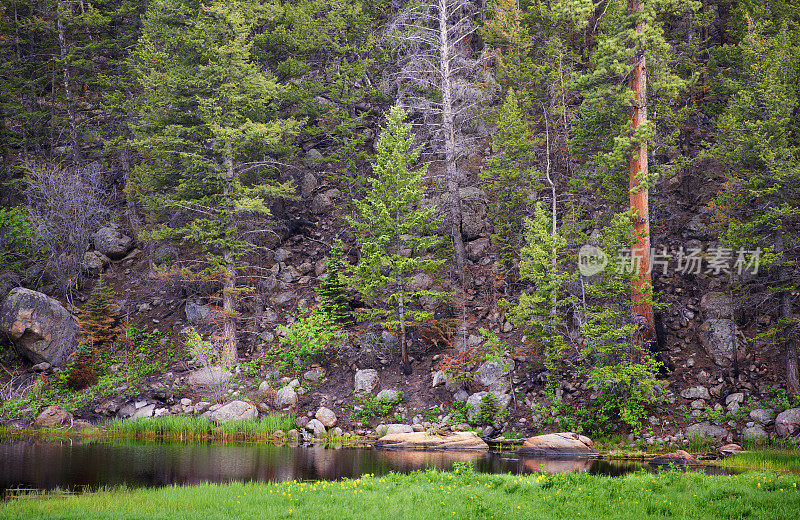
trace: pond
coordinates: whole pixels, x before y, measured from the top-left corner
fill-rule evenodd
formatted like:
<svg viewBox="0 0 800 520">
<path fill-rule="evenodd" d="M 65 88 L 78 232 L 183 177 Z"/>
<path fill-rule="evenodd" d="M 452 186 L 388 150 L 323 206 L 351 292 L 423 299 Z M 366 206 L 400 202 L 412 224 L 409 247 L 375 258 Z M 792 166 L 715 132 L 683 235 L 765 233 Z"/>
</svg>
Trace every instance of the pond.
<svg viewBox="0 0 800 520">
<path fill-rule="evenodd" d="M 436 452 L 380 451 L 368 448 L 327 448 L 320 446 L 282 446 L 267 444 L 184 443 L 164 442 L 118 442 L 75 440 L 58 441 L 14 440 L 0 440 L 0 490 L 23 488 L 48 489 L 94 489 L 104 486 L 150 487 L 177 484 L 221 483 L 232 481 L 332 480 L 357 477 L 369 473 L 379 475 L 393 471 L 405 473 L 425 468 L 451 469 L 456 462 L 472 462 L 476 471 L 488 473 L 530 473 L 534 472 L 567 473 L 586 471 L 590 473 L 615 476 L 642 469 L 643 463 L 581 459 L 569 460 L 518 458 L 509 452 L 470 453 L 466 452 Z"/>
</svg>

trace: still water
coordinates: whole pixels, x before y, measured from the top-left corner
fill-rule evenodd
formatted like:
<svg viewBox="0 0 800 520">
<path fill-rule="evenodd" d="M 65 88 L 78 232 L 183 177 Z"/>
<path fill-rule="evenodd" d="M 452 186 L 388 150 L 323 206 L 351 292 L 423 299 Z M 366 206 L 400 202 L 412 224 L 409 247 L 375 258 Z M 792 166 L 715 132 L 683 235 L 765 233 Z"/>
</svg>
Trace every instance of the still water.
<svg viewBox="0 0 800 520">
<path fill-rule="evenodd" d="M 584 471 L 595 474 L 618 475 L 643 468 L 641 463 L 582 460 L 558 460 L 515 457 L 513 453 L 423 452 L 391 452 L 362 448 L 325 448 L 321 446 L 304 446 L 294 447 L 263 444 L 180 443 L 84 441 L 80 440 L 55 442 L 47 441 L 0 440 L 0 490 L 15 488 L 62 489 L 92 489 L 104 486 L 126 485 L 130 487 L 247 481 L 331 480 L 356 477 L 368 473 L 379 475 L 391 472 L 408 472 L 425 468 L 451 469 L 456 462 L 473 462 L 476 471 L 490 473 L 527 473 L 543 471 L 551 473 L 570 473 Z"/>
</svg>

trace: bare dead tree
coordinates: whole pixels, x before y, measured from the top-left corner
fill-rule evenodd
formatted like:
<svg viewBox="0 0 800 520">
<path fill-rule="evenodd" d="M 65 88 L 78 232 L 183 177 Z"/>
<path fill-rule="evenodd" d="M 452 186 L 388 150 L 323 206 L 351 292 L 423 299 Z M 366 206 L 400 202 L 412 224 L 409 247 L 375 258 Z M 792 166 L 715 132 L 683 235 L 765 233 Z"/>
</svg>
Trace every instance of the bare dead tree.
<svg viewBox="0 0 800 520">
<path fill-rule="evenodd" d="M 107 196 L 104 188 L 102 171 L 95 168 L 65 168 L 53 165 L 31 167 L 26 178 L 27 186 L 25 193 L 29 210 L 30 223 L 38 242 L 37 246 L 42 253 L 44 271 L 54 274 L 63 293 L 68 297 L 72 290 L 78 287 L 83 267 L 83 257 L 92 242 L 94 233 L 108 220 L 110 212 L 106 202 Z"/>
<path fill-rule="evenodd" d="M 466 286 L 466 255 L 461 231 L 462 207 L 459 191 L 461 180 L 457 166 L 460 153 L 459 145 L 467 140 L 461 129 L 476 119 L 478 106 L 488 98 L 486 89 L 476 84 L 474 78 L 480 76 L 480 63 L 472 49 L 472 41 L 477 29 L 475 19 L 479 10 L 471 0 L 412 0 L 387 26 L 384 41 L 394 55 L 397 67 L 389 72 L 398 89 L 397 98 L 411 113 L 420 117 L 425 128 L 431 132 L 430 140 L 435 152 L 444 152 L 446 169 L 445 189 L 448 197 L 450 233 L 453 241 L 456 268 L 462 288 Z M 441 97 L 428 95 L 437 92 Z"/>
</svg>

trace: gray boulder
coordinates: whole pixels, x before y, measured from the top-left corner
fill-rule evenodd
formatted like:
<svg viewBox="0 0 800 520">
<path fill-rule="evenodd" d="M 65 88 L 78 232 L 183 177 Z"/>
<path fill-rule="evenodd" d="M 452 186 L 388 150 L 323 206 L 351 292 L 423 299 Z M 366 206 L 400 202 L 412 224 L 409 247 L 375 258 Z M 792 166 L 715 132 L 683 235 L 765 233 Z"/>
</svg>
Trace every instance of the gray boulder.
<svg viewBox="0 0 800 520">
<path fill-rule="evenodd" d="M 319 215 L 323 215 L 329 213 L 333 210 L 334 206 L 333 200 L 327 194 L 323 193 L 319 193 L 312 199 L 311 208 L 312 213 Z"/>
<path fill-rule="evenodd" d="M 459 189 L 462 207 L 462 235 L 468 240 L 478 239 L 482 234 L 486 233 L 488 221 L 487 214 L 487 198 L 484 191 L 476 187 L 468 187 Z"/>
<path fill-rule="evenodd" d="M 337 422 L 337 416 L 333 411 L 326 407 L 321 407 L 316 411 L 315 417 L 319 422 L 323 424 L 325 428 L 331 428 L 335 426 Z"/>
<path fill-rule="evenodd" d="M 115 227 L 108 226 L 100 228 L 93 236 L 95 249 L 111 259 L 116 260 L 121 259 L 133 248 L 133 242 L 132 238 L 127 236 L 122 233 Z"/>
<path fill-rule="evenodd" d="M 760 441 L 767 440 L 768 438 L 768 434 L 761 425 L 756 424 L 752 426 L 744 428 L 742 432 L 742 438 Z"/>
<path fill-rule="evenodd" d="M 392 389 L 384 389 L 379 392 L 376 397 L 377 401 L 387 402 L 392 401 L 392 402 L 397 400 L 399 396 L 399 391 Z"/>
<path fill-rule="evenodd" d="M 187 378 L 187 385 L 194 387 L 208 387 L 221 385 L 225 384 L 233 377 L 232 373 L 218 366 L 214 366 L 200 369 L 191 372 Z"/>
<path fill-rule="evenodd" d="M 469 260 L 473 262 L 478 262 L 486 256 L 490 250 L 491 246 L 491 241 L 487 238 L 482 238 L 469 242 L 465 245 L 466 253 Z"/>
<path fill-rule="evenodd" d="M 765 409 L 755 409 L 749 412 L 749 417 L 755 421 L 763 425 L 767 425 L 771 424 L 774 420 L 776 415 L 775 411 L 771 409 Z"/>
<path fill-rule="evenodd" d="M 316 436 L 326 433 L 326 428 L 322 422 L 317 419 L 312 419 L 306 424 L 305 428 L 310 431 Z"/>
<path fill-rule="evenodd" d="M 318 382 L 326 377 L 326 371 L 323 367 L 318 367 L 309 370 L 304 373 L 303 378 L 308 381 L 313 382 Z"/>
<path fill-rule="evenodd" d="M 8 336 L 19 353 L 33 363 L 47 362 L 54 366 L 64 365 L 76 349 L 79 331 L 76 319 L 57 301 L 41 293 L 20 287 L 11 290 L 0 308 L 0 330 Z"/>
<path fill-rule="evenodd" d="M 377 387 L 379 380 L 378 372 L 374 369 L 364 369 L 356 371 L 354 382 L 354 389 L 355 393 L 370 393 Z"/>
<path fill-rule="evenodd" d="M 208 323 L 211 312 L 208 307 L 198 302 L 192 301 L 187 301 L 185 307 L 185 314 L 188 322 L 194 324 Z"/>
<path fill-rule="evenodd" d="M 316 189 L 318 185 L 318 181 L 314 174 L 309 171 L 304 172 L 301 187 L 301 191 L 302 197 L 306 199 L 310 198 Z"/>
<path fill-rule="evenodd" d="M 731 296 L 726 293 L 714 292 L 704 294 L 701 298 L 700 303 L 701 310 L 707 319 L 731 319 L 732 311 L 732 301 Z"/>
<path fill-rule="evenodd" d="M 258 411 L 255 405 L 241 400 L 237 400 L 226 404 L 212 413 L 210 418 L 214 421 L 220 423 L 224 423 L 232 421 L 238 421 L 246 419 L 255 419 L 258 415 Z"/>
<path fill-rule="evenodd" d="M 294 388 L 294 387 L 286 385 L 277 392 L 274 401 L 274 407 L 279 410 L 293 407 L 297 404 L 298 396 Z"/>
<path fill-rule="evenodd" d="M 723 441 L 728 437 L 729 432 L 720 426 L 714 425 L 707 421 L 689 426 L 686 430 L 686 437 L 692 437 L 697 436 L 709 439 L 712 439 L 719 442 Z"/>
<path fill-rule="evenodd" d="M 137 409 L 131 414 L 130 418 L 148 418 L 153 416 L 156 408 L 155 404 L 147 404 Z"/>
<path fill-rule="evenodd" d="M 84 255 L 83 266 L 86 270 L 96 274 L 100 272 L 107 265 L 112 261 L 104 254 L 98 251 L 87 251 Z"/>
<path fill-rule="evenodd" d="M 703 386 L 696 386 L 683 390 L 680 395 L 684 398 L 691 400 L 701 399 L 708 400 L 711 398 L 710 394 L 707 388 Z"/>
<path fill-rule="evenodd" d="M 792 408 L 784 411 L 777 415 L 775 419 L 775 432 L 782 437 L 789 437 L 794 435 L 800 431 L 800 408 Z"/>
<path fill-rule="evenodd" d="M 702 345 L 708 354 L 718 366 L 726 368 L 731 366 L 736 355 L 743 359 L 746 345 L 740 332 L 737 328 L 733 320 L 712 318 L 707 320 L 699 327 L 698 332 L 699 338 Z"/>
<path fill-rule="evenodd" d="M 486 361 L 479 367 L 474 376 L 474 380 L 481 385 L 486 386 L 492 391 L 503 393 L 507 392 L 510 388 L 510 383 L 507 378 L 514 368 L 514 360 L 508 357 L 504 357 L 497 361 Z"/>
</svg>

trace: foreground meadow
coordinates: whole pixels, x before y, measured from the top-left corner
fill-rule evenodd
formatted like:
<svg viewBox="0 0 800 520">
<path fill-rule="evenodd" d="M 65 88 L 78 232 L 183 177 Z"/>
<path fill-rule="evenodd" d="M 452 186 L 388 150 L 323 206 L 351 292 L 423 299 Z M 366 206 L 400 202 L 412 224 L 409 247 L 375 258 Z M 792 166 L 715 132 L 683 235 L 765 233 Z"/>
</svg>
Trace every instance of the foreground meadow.
<svg viewBox="0 0 800 520">
<path fill-rule="evenodd" d="M 238 483 L 150 489 L 119 489 L 74 496 L 13 498 L 0 503 L 0 519 L 175 519 L 196 520 L 233 519 L 393 519 L 545 519 L 606 518 L 639 520 L 649 518 L 797 519 L 800 515 L 800 492 L 797 475 L 756 472 L 733 476 L 709 476 L 702 473 L 670 471 L 657 474 L 637 473 L 621 477 L 607 477 L 584 474 L 562 475 L 502 475 L 480 474 L 464 469 L 451 472 L 424 471 L 408 475 L 366 476 L 357 480 L 272 483 Z"/>
</svg>

